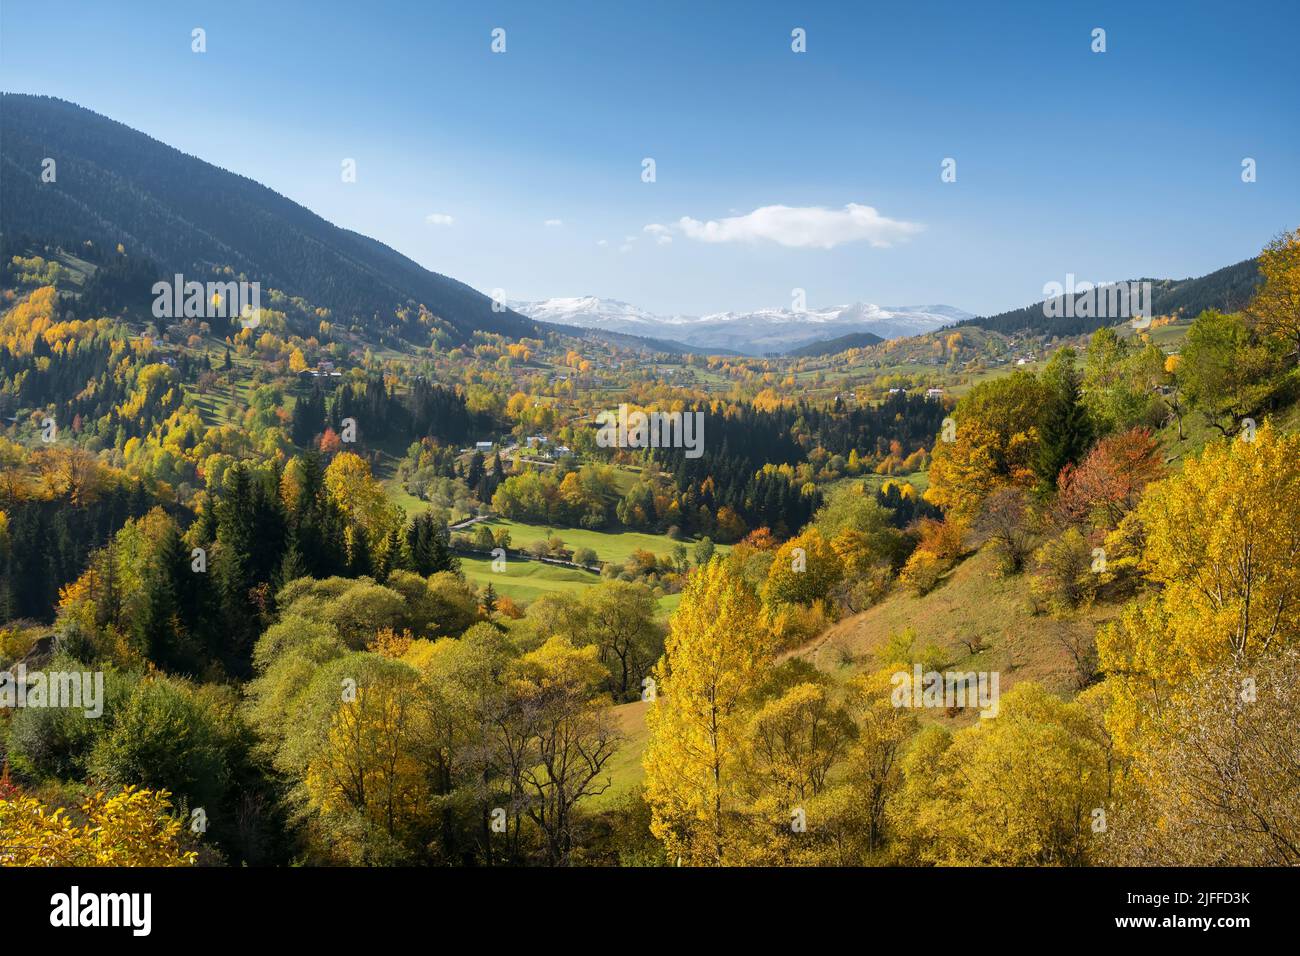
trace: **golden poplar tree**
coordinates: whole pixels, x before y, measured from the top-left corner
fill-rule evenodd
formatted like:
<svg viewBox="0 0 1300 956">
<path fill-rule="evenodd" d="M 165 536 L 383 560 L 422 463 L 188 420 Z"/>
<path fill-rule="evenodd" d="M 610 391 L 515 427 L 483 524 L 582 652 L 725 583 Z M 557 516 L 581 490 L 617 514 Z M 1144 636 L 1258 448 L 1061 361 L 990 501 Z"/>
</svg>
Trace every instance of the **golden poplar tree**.
<svg viewBox="0 0 1300 956">
<path fill-rule="evenodd" d="M 665 844 L 669 857 L 685 864 L 719 865 L 735 860 L 745 812 L 743 753 L 749 717 L 746 698 L 772 668 L 772 639 L 764 624 L 760 603 L 745 581 L 719 557 L 693 572 L 671 621 L 670 631 L 656 676 L 656 700 L 647 717 L 651 738 L 645 755 L 646 799 L 651 809 L 651 832 Z"/>
</svg>

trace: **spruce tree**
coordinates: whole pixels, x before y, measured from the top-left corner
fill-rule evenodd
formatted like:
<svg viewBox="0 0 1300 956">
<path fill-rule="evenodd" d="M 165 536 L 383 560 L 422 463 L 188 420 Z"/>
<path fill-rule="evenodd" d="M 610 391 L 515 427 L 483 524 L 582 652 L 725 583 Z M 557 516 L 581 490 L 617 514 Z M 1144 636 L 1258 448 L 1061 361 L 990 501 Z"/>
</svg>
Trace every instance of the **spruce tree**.
<svg viewBox="0 0 1300 956">
<path fill-rule="evenodd" d="M 1058 476 L 1065 465 L 1079 461 L 1086 452 L 1092 441 L 1093 433 L 1086 409 L 1081 401 L 1080 376 L 1075 363 L 1075 351 L 1065 346 L 1057 351 L 1042 372 L 1041 381 L 1048 387 L 1051 396 L 1042 416 L 1037 456 L 1034 465 L 1042 490 L 1049 492 L 1055 489 Z"/>
</svg>

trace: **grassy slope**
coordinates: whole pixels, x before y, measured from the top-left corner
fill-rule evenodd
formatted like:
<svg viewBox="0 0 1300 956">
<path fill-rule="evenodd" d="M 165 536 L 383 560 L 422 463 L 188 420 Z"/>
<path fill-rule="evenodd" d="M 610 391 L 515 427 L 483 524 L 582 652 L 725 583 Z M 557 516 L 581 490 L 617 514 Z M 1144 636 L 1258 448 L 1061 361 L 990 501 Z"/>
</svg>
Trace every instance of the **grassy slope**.
<svg viewBox="0 0 1300 956">
<path fill-rule="evenodd" d="M 842 680 L 882 665 L 879 656 L 891 635 L 912 626 L 917 636 L 917 650 L 933 642 L 945 651 L 945 669 L 1000 672 L 1000 691 L 1004 693 L 1021 680 L 1034 680 L 1061 694 L 1074 692 L 1072 660 L 1060 640 L 1067 635 L 1093 634 L 1099 624 L 1117 617 L 1118 606 L 1101 604 L 1068 619 L 1030 613 L 1026 576 L 1001 577 L 997 574 L 995 558 L 986 548 L 960 563 L 932 593 L 919 598 L 898 587 L 879 605 L 842 620 L 795 653 Z M 963 639 L 985 647 L 972 656 Z M 968 714 L 955 719 L 961 724 L 975 718 Z"/>
<path fill-rule="evenodd" d="M 609 789 L 588 803 L 586 809 L 599 811 L 613 807 L 642 782 L 644 775 L 642 760 L 648 741 L 648 733 L 645 720 L 649 704 L 640 700 L 611 708 L 611 714 L 618 729 L 623 738 L 618 749 L 606 766 L 611 783 Z"/>
</svg>

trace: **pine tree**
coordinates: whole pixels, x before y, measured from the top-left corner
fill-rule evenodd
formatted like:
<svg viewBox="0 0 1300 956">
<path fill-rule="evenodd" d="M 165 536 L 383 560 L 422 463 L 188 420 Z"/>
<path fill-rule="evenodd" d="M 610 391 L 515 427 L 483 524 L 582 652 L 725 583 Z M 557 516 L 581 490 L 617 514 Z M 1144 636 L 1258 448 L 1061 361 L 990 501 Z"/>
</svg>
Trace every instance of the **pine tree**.
<svg viewBox="0 0 1300 956">
<path fill-rule="evenodd" d="M 262 540 L 263 530 L 259 525 L 259 491 L 247 466 L 238 462 L 229 471 L 223 496 L 217 508 L 218 520 L 217 543 L 214 572 L 221 606 L 225 644 L 221 655 L 228 668 L 235 674 L 246 674 L 251 664 L 251 649 L 259 628 L 260 608 L 253 598 L 253 589 L 261 583 L 269 584 L 280 559 L 278 543 L 273 553 L 266 541 Z"/>
<path fill-rule="evenodd" d="M 485 478 L 484 457 L 480 451 L 476 450 L 473 454 L 470 460 L 466 476 L 466 484 L 471 488 L 478 488 Z"/>
<path fill-rule="evenodd" d="M 294 406 L 291 421 L 291 436 L 295 444 L 304 448 L 308 447 L 316 436 L 323 432 L 325 425 L 325 398 L 317 382 L 309 394 L 300 399 Z"/>
<path fill-rule="evenodd" d="M 276 575 L 275 584 L 277 591 L 291 581 L 307 575 L 307 571 L 295 537 L 291 537 L 285 550 L 284 555 Z"/>
<path fill-rule="evenodd" d="M 432 517 L 426 512 L 415 516 L 407 526 L 405 533 L 407 557 L 410 567 L 417 573 L 424 576 L 432 573 Z"/>
<path fill-rule="evenodd" d="M 381 583 L 387 581 L 389 574 L 394 570 L 403 568 L 405 564 L 405 557 L 402 545 L 402 538 L 401 533 L 397 527 L 393 527 L 386 536 L 383 542 L 381 550 L 375 563 L 375 579 Z"/>
<path fill-rule="evenodd" d="M 375 573 L 373 557 L 365 531 L 361 527 L 354 525 L 348 529 L 348 553 L 349 557 L 348 568 L 349 577 L 374 577 Z"/>
<path fill-rule="evenodd" d="M 1054 490 L 1061 469 L 1080 460 L 1092 442 L 1093 431 L 1087 411 L 1081 399 L 1081 377 L 1076 367 L 1074 350 L 1066 347 L 1057 351 L 1042 373 L 1041 381 L 1047 387 L 1048 397 L 1047 407 L 1043 410 L 1034 469 L 1044 490 Z"/>
<path fill-rule="evenodd" d="M 460 560 L 450 549 L 447 543 L 441 535 L 435 535 L 433 540 L 432 573 L 445 571 L 453 573 L 460 574 L 461 569 Z"/>
<path fill-rule="evenodd" d="M 1087 451 L 1092 437 L 1092 431 L 1086 410 L 1082 403 L 1077 386 L 1065 396 L 1059 398 L 1050 405 L 1044 416 L 1035 469 L 1044 488 L 1055 489 L 1058 476 L 1066 464 L 1077 463 Z"/>
<path fill-rule="evenodd" d="M 193 662 L 185 660 L 182 651 L 179 630 L 181 611 L 179 595 L 180 574 L 189 572 L 188 556 L 175 523 L 168 518 L 155 545 L 154 557 L 146 571 L 144 590 L 146 598 L 144 610 L 135 621 L 137 636 L 148 658 L 166 667 L 184 666 Z"/>
</svg>

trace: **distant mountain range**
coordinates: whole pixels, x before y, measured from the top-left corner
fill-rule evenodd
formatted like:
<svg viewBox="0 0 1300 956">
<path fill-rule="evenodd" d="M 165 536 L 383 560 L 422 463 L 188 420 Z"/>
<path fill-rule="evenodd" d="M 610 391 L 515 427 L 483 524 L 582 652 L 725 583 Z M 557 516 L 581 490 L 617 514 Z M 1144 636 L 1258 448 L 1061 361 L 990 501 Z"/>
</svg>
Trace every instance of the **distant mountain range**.
<svg viewBox="0 0 1300 956">
<path fill-rule="evenodd" d="M 5 93 L 0 99 L 0 226 L 7 244 L 18 245 L 24 238 L 59 243 L 72 250 L 88 239 L 111 248 L 120 242 L 130 255 L 150 260 L 166 280 L 177 272 L 202 282 L 212 278 L 212 268 L 228 266 L 252 280 L 332 310 L 336 322 L 358 325 L 371 337 L 394 335 L 417 342 L 428 342 L 431 332 L 411 305 L 423 305 L 443 322 L 446 335 L 463 341 L 477 329 L 515 337 L 539 334 L 532 322 L 511 311 L 493 311 L 491 299 L 461 282 L 430 271 L 378 241 L 334 225 L 269 188 L 174 149 L 120 123 L 69 102 L 50 97 Z M 43 162 L 48 157 L 56 160 L 54 182 L 42 182 Z M 405 320 L 394 314 L 404 307 Z"/>
<path fill-rule="evenodd" d="M 742 312 L 724 312 L 700 316 L 656 314 L 619 300 L 587 296 L 508 303 L 514 310 L 538 322 L 629 334 L 678 342 L 695 349 L 715 349 L 754 355 L 789 352 L 807 345 L 857 333 L 870 333 L 882 340 L 922 334 L 944 326 L 975 318 L 971 313 L 946 305 L 888 306 L 860 303 L 803 311 L 781 308 Z"/>
</svg>

